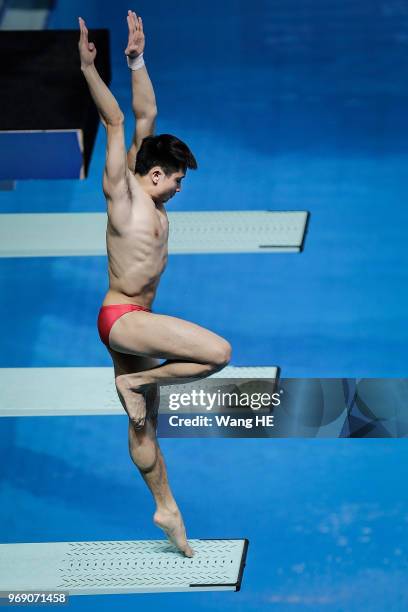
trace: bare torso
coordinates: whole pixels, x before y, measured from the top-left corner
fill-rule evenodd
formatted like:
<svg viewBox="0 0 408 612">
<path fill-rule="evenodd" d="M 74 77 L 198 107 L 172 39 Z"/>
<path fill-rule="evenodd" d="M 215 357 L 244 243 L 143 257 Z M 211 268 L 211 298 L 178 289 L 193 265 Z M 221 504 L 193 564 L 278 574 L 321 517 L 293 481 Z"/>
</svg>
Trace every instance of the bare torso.
<svg viewBox="0 0 408 612">
<path fill-rule="evenodd" d="M 140 305 L 150 308 L 154 299 L 158 284 L 167 262 L 168 254 L 168 219 L 164 206 L 156 205 L 151 198 L 143 191 L 133 174 L 129 173 L 128 185 L 129 189 L 121 198 L 115 198 L 114 203 L 108 199 L 108 220 L 106 236 L 108 259 L 109 289 L 103 301 L 103 305 L 127 303 Z"/>
</svg>

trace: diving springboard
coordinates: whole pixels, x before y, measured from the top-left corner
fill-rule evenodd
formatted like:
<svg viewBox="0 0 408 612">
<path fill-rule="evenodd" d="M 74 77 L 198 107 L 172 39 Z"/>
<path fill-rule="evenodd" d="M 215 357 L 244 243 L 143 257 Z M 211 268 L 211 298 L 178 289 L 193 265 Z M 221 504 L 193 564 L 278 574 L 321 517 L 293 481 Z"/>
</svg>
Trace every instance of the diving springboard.
<svg viewBox="0 0 408 612">
<path fill-rule="evenodd" d="M 214 212 L 178 212 L 168 213 L 170 227 L 169 238 L 169 254 L 218 253 L 239 253 L 298 252 L 302 250 L 309 212 L 241 211 L 216 211 Z M 106 256 L 106 244 L 105 235 L 107 218 L 105 213 L 43 213 L 25 214 L 0 214 L 0 257 L 47 257 L 70 256 Z"/>
<path fill-rule="evenodd" d="M 165 540 L 72 542 L 0 544 L 0 591 L 37 592 L 67 592 L 71 595 L 96 595 L 101 594 L 177 592 L 214 591 L 236 591 L 240 589 L 249 541 L 245 539 L 217 540 L 197 540 L 188 540 L 195 553 L 194 558 L 187 558 Z"/>
<path fill-rule="evenodd" d="M 114 373 L 112 367 L 62 367 L 60 368 L 0 368 L 0 417 L 33 416 L 58 416 L 121 415 L 126 414 L 118 399 L 114 381 Z M 239 367 L 228 366 L 209 378 L 277 379 L 279 369 L 275 367 Z M 164 397 L 168 394 L 170 389 L 176 391 L 177 386 L 160 386 Z"/>
<path fill-rule="evenodd" d="M 6 4 L 1 23 L 0 30 L 39 30 L 45 28 L 49 15 L 49 10 L 44 6 L 47 4 L 51 5 L 51 1 L 45 2 L 43 0 L 40 4 L 43 6 L 35 8 L 35 2 L 32 2 L 32 8 L 24 8 L 31 4 L 28 2 L 23 3 L 22 7 L 18 8 L 8 7 Z"/>
</svg>

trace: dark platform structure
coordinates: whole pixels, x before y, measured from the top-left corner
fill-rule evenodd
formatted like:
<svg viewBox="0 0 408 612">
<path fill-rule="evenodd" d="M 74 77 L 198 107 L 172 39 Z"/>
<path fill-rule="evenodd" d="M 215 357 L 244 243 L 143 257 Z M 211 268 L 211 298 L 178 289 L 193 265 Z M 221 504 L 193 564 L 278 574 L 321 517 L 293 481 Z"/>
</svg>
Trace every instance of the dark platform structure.
<svg viewBox="0 0 408 612">
<path fill-rule="evenodd" d="M 99 120 L 98 113 L 89 93 L 86 82 L 81 72 L 78 50 L 78 30 L 47 30 L 43 31 L 0 31 L 0 76 L 1 98 L 0 129 L 0 181 L 9 181 L 29 179 L 62 179 L 85 178 L 90 160 Z M 110 84 L 111 74 L 109 52 L 109 31 L 105 29 L 90 30 L 89 40 L 95 43 L 97 51 L 95 65 L 106 84 Z"/>
</svg>

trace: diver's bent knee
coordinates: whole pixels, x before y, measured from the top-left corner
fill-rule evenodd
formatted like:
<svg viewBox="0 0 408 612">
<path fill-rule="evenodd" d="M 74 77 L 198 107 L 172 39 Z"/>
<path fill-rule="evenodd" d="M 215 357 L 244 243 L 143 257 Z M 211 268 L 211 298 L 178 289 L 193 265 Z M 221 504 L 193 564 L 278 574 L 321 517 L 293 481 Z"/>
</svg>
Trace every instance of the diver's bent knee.
<svg viewBox="0 0 408 612">
<path fill-rule="evenodd" d="M 225 340 L 221 340 L 214 349 L 213 356 L 211 361 L 216 370 L 219 370 L 226 366 L 230 362 L 231 358 L 232 348 L 229 342 Z"/>
</svg>

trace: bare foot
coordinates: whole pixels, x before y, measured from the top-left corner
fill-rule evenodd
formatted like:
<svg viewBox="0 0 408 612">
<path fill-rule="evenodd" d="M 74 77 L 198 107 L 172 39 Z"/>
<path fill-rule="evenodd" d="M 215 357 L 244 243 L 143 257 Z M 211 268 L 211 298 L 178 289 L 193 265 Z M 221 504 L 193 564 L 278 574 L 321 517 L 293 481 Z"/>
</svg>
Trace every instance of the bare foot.
<svg viewBox="0 0 408 612">
<path fill-rule="evenodd" d="M 163 530 L 166 534 L 169 540 L 187 557 L 193 557 L 194 552 L 189 545 L 186 538 L 186 533 L 183 521 L 179 510 L 172 511 L 164 509 L 161 509 L 156 511 L 153 517 L 154 524 Z"/>
<path fill-rule="evenodd" d="M 136 429 L 140 429 L 144 427 L 146 416 L 146 402 L 143 393 L 131 390 L 125 380 L 123 381 L 119 380 L 123 377 L 118 377 L 116 381 L 116 388 L 127 413 L 135 428 Z"/>
</svg>

